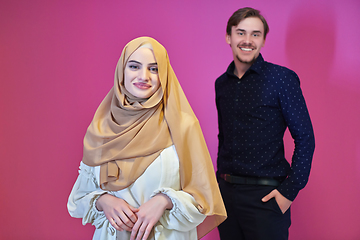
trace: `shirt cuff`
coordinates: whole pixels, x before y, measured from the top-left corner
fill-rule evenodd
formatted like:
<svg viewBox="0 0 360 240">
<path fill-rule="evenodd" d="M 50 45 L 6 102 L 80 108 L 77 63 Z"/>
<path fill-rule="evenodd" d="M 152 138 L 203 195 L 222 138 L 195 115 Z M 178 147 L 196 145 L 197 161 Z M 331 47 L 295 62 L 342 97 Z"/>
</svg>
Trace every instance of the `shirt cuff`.
<svg viewBox="0 0 360 240">
<path fill-rule="evenodd" d="M 103 193 L 96 195 L 95 196 L 92 200 L 92 209 L 93 209 L 95 213 L 99 214 L 103 214 L 103 211 L 99 211 L 96 206 L 96 203 L 99 198 L 103 195 L 109 193 L 107 192 L 103 192 Z"/>
<path fill-rule="evenodd" d="M 178 204 L 176 199 L 175 190 L 174 190 L 170 188 L 162 188 L 152 192 L 154 193 L 150 196 L 151 198 L 160 193 L 165 194 L 171 201 L 173 205 L 172 209 L 168 210 L 171 215 L 174 211 L 175 213 L 178 208 Z"/>
<path fill-rule="evenodd" d="M 295 201 L 294 200 L 298 194 L 301 189 L 294 187 L 291 183 L 286 180 L 276 189 L 284 196 L 284 197 L 291 201 Z"/>
</svg>

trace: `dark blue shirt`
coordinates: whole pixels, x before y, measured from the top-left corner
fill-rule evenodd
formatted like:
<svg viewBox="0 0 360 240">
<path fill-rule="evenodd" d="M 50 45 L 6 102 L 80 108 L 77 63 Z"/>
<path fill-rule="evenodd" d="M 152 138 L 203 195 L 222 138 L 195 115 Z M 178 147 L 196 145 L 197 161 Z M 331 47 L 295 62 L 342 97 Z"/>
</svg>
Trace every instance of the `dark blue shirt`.
<svg viewBox="0 0 360 240">
<path fill-rule="evenodd" d="M 283 180 L 282 184 L 277 188 L 280 193 L 290 200 L 294 200 L 298 193 L 307 183 L 310 171 L 315 144 L 313 129 L 304 98 L 300 86 L 299 79 L 295 72 L 287 68 L 264 61 L 261 53 L 254 63 L 240 79 L 234 74 L 235 65 L 233 61 L 225 73 L 218 78 L 215 83 L 216 97 L 216 103 L 218 114 L 219 133 L 218 137 L 219 141 L 217 162 L 218 174 L 229 174 L 241 176 L 269 177 Z M 287 126 L 295 143 L 291 166 L 285 158 L 283 138 Z"/>
</svg>

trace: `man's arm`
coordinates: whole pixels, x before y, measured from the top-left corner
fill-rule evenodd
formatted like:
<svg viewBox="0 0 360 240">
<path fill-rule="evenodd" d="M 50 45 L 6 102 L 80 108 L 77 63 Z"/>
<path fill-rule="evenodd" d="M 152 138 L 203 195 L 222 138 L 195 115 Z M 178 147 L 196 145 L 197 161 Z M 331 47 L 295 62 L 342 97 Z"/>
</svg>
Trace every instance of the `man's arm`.
<svg viewBox="0 0 360 240">
<path fill-rule="evenodd" d="M 283 77 L 279 96 L 281 109 L 282 109 L 283 116 L 288 127 L 295 144 L 294 152 L 291 163 L 291 169 L 289 172 L 288 176 L 285 180 L 277 189 L 279 193 L 291 201 L 293 201 L 301 189 L 304 188 L 307 183 L 310 171 L 315 145 L 315 139 L 312 125 L 306 104 L 300 86 L 300 82 L 298 76 L 293 71 L 289 70 L 289 74 Z"/>
</svg>

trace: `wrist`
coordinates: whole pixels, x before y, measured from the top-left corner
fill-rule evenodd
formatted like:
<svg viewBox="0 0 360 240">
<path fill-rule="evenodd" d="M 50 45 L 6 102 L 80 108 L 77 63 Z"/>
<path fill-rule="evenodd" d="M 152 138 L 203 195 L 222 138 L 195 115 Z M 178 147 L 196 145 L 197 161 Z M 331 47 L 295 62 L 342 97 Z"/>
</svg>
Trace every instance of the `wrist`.
<svg viewBox="0 0 360 240">
<path fill-rule="evenodd" d="M 106 195 L 109 195 L 106 193 L 99 195 L 95 201 L 95 206 L 98 211 L 103 211 L 102 202 Z"/>
<path fill-rule="evenodd" d="M 164 200 L 164 204 L 165 210 L 171 210 L 173 208 L 173 204 L 171 200 L 167 195 L 162 193 L 158 193 L 156 196 L 160 197 Z"/>
</svg>

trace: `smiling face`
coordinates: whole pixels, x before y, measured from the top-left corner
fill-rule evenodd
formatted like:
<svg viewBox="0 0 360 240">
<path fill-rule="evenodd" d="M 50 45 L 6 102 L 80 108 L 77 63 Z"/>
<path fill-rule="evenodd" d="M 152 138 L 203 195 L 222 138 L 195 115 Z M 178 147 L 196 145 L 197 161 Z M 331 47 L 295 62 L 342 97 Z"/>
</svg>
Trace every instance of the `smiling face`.
<svg viewBox="0 0 360 240">
<path fill-rule="evenodd" d="M 126 64 L 124 71 L 124 85 L 127 91 L 137 98 L 143 98 L 145 99 L 150 97 L 157 91 L 160 86 L 160 83 L 158 73 L 158 67 L 153 52 L 148 48 L 143 47 L 136 50 L 129 58 Z"/>
<path fill-rule="evenodd" d="M 253 64 L 253 63 L 259 55 L 261 48 L 265 45 L 264 30 L 264 26 L 262 21 L 257 17 L 249 17 L 240 21 L 238 25 L 232 27 L 231 31 L 231 35 L 226 35 L 226 41 L 230 46 L 232 48 L 234 60 L 237 63 L 249 65 Z"/>
</svg>

